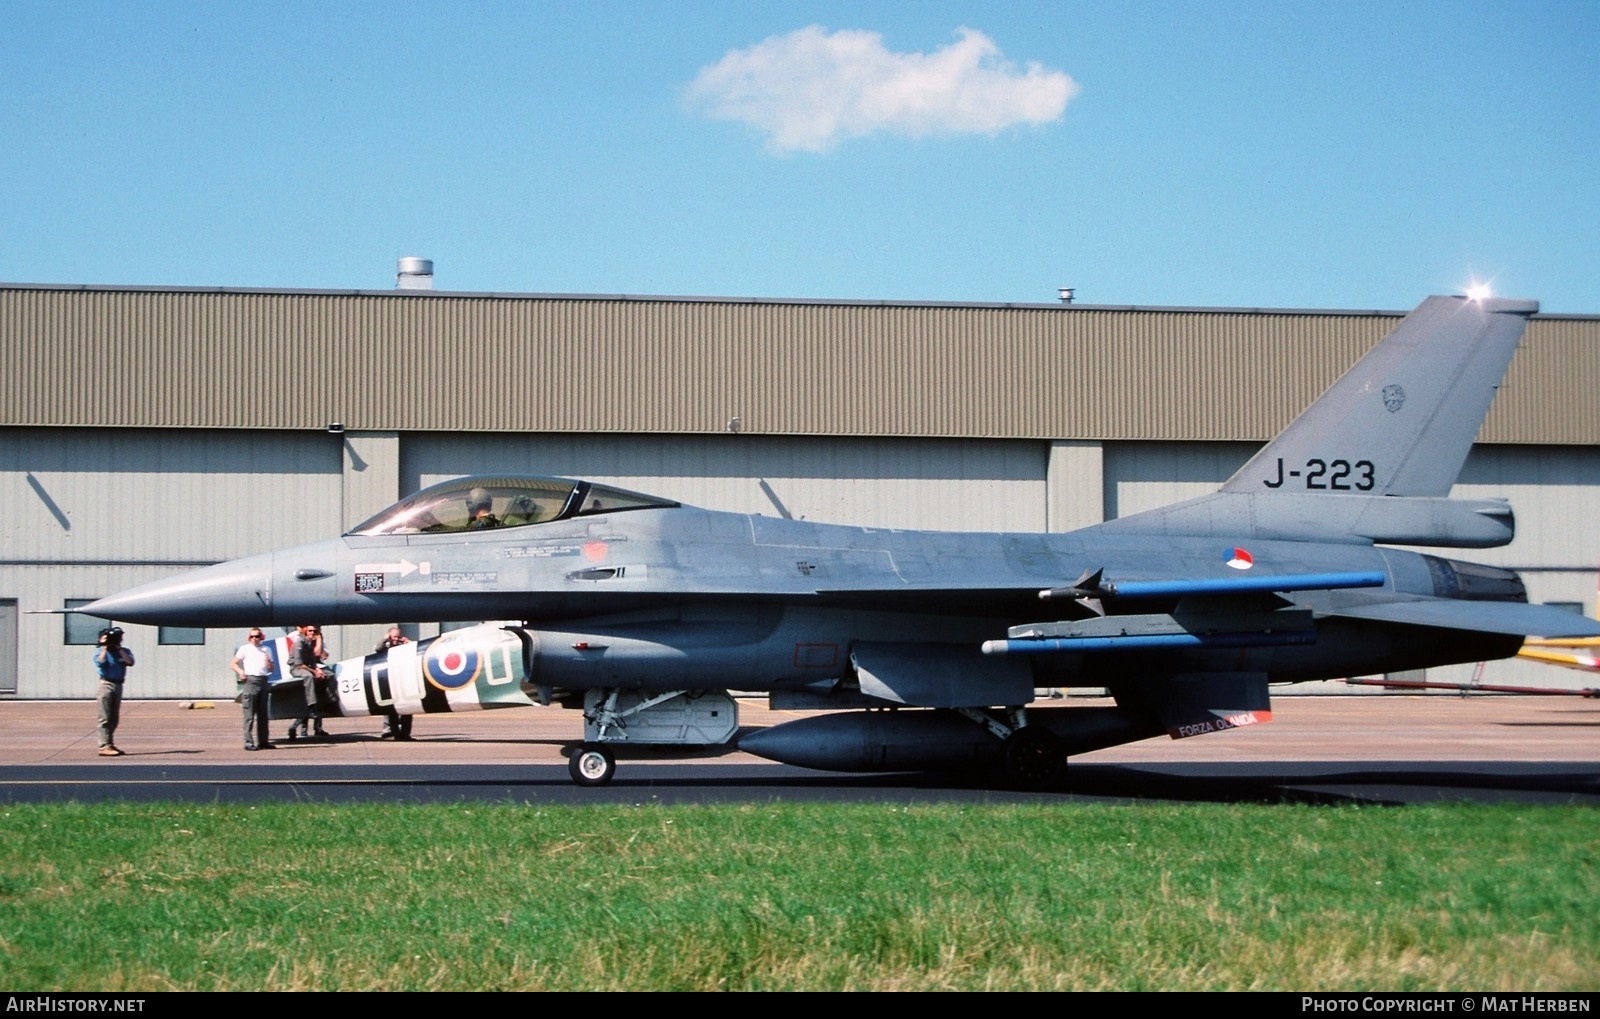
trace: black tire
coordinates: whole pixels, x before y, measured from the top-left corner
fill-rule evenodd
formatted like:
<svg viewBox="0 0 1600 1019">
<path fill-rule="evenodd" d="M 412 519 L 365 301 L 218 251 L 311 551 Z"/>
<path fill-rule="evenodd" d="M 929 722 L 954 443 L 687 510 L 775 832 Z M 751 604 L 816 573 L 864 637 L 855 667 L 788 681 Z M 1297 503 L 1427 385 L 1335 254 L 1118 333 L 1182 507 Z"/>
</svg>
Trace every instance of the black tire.
<svg viewBox="0 0 1600 1019">
<path fill-rule="evenodd" d="M 577 785 L 592 787 L 606 784 L 614 777 L 616 769 L 615 757 L 609 749 L 596 744 L 583 744 L 569 756 L 569 775 Z"/>
<path fill-rule="evenodd" d="M 1063 782 L 1066 766 L 1066 754 L 1060 741 L 1050 732 L 1035 726 L 1027 726 L 1015 731 L 1005 742 L 1003 756 L 1004 777 L 1008 785 L 1016 789 L 1038 791 L 1056 788 Z"/>
</svg>

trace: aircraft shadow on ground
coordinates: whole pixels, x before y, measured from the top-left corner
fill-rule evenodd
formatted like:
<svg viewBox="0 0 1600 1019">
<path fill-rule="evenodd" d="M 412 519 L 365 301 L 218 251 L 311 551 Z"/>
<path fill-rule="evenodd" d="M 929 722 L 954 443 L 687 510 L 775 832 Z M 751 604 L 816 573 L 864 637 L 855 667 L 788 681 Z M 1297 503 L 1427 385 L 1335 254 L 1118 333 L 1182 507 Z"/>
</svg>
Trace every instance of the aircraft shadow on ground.
<svg viewBox="0 0 1600 1019">
<path fill-rule="evenodd" d="M 1423 801 L 1519 799 L 1533 795 L 1570 797 L 1576 802 L 1600 802 L 1600 768 L 1564 762 L 1534 771 L 1492 771 L 1477 767 L 1417 769 L 1403 764 L 1390 767 L 1367 763 L 1346 768 L 1323 767 L 1227 774 L 1180 775 L 1127 765 L 1075 765 L 1070 768 L 1065 791 L 1073 796 L 1130 800 L 1169 800 L 1194 802 L 1400 805 Z"/>
</svg>

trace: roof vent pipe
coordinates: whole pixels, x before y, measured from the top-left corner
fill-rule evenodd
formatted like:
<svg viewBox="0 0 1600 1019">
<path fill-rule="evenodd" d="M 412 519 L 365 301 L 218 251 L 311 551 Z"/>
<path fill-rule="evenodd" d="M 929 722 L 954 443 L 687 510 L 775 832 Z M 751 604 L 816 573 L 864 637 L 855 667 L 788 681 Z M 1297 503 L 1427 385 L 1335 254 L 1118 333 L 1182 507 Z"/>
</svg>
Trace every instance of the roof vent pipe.
<svg viewBox="0 0 1600 1019">
<path fill-rule="evenodd" d="M 395 288 L 403 290 L 433 290 L 433 262 L 428 259 L 416 257 L 404 257 L 399 259 Z"/>
</svg>

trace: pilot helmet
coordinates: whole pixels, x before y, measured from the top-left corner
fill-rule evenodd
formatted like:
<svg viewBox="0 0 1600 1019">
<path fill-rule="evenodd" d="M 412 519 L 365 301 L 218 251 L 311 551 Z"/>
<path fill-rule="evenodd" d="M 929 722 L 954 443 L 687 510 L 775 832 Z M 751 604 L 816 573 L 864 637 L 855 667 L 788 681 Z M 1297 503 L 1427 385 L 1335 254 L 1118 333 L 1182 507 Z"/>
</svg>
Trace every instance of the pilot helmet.
<svg viewBox="0 0 1600 1019">
<path fill-rule="evenodd" d="M 492 504 L 492 498 L 489 492 L 481 487 L 474 487 L 469 493 L 466 501 L 469 512 L 475 512 L 481 508 L 490 508 Z"/>
</svg>

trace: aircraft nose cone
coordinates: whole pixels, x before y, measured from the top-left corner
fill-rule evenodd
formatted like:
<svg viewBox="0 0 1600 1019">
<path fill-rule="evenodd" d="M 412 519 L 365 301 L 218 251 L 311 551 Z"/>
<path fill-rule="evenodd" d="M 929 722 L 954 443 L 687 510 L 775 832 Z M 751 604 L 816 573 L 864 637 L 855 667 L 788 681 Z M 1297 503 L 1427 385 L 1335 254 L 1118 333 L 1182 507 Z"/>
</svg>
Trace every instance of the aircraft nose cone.
<svg viewBox="0 0 1600 1019">
<path fill-rule="evenodd" d="M 176 626 L 259 626 L 271 619 L 273 557 L 271 553 L 214 565 L 107 596 L 81 608 L 80 612 L 119 622 Z"/>
</svg>

